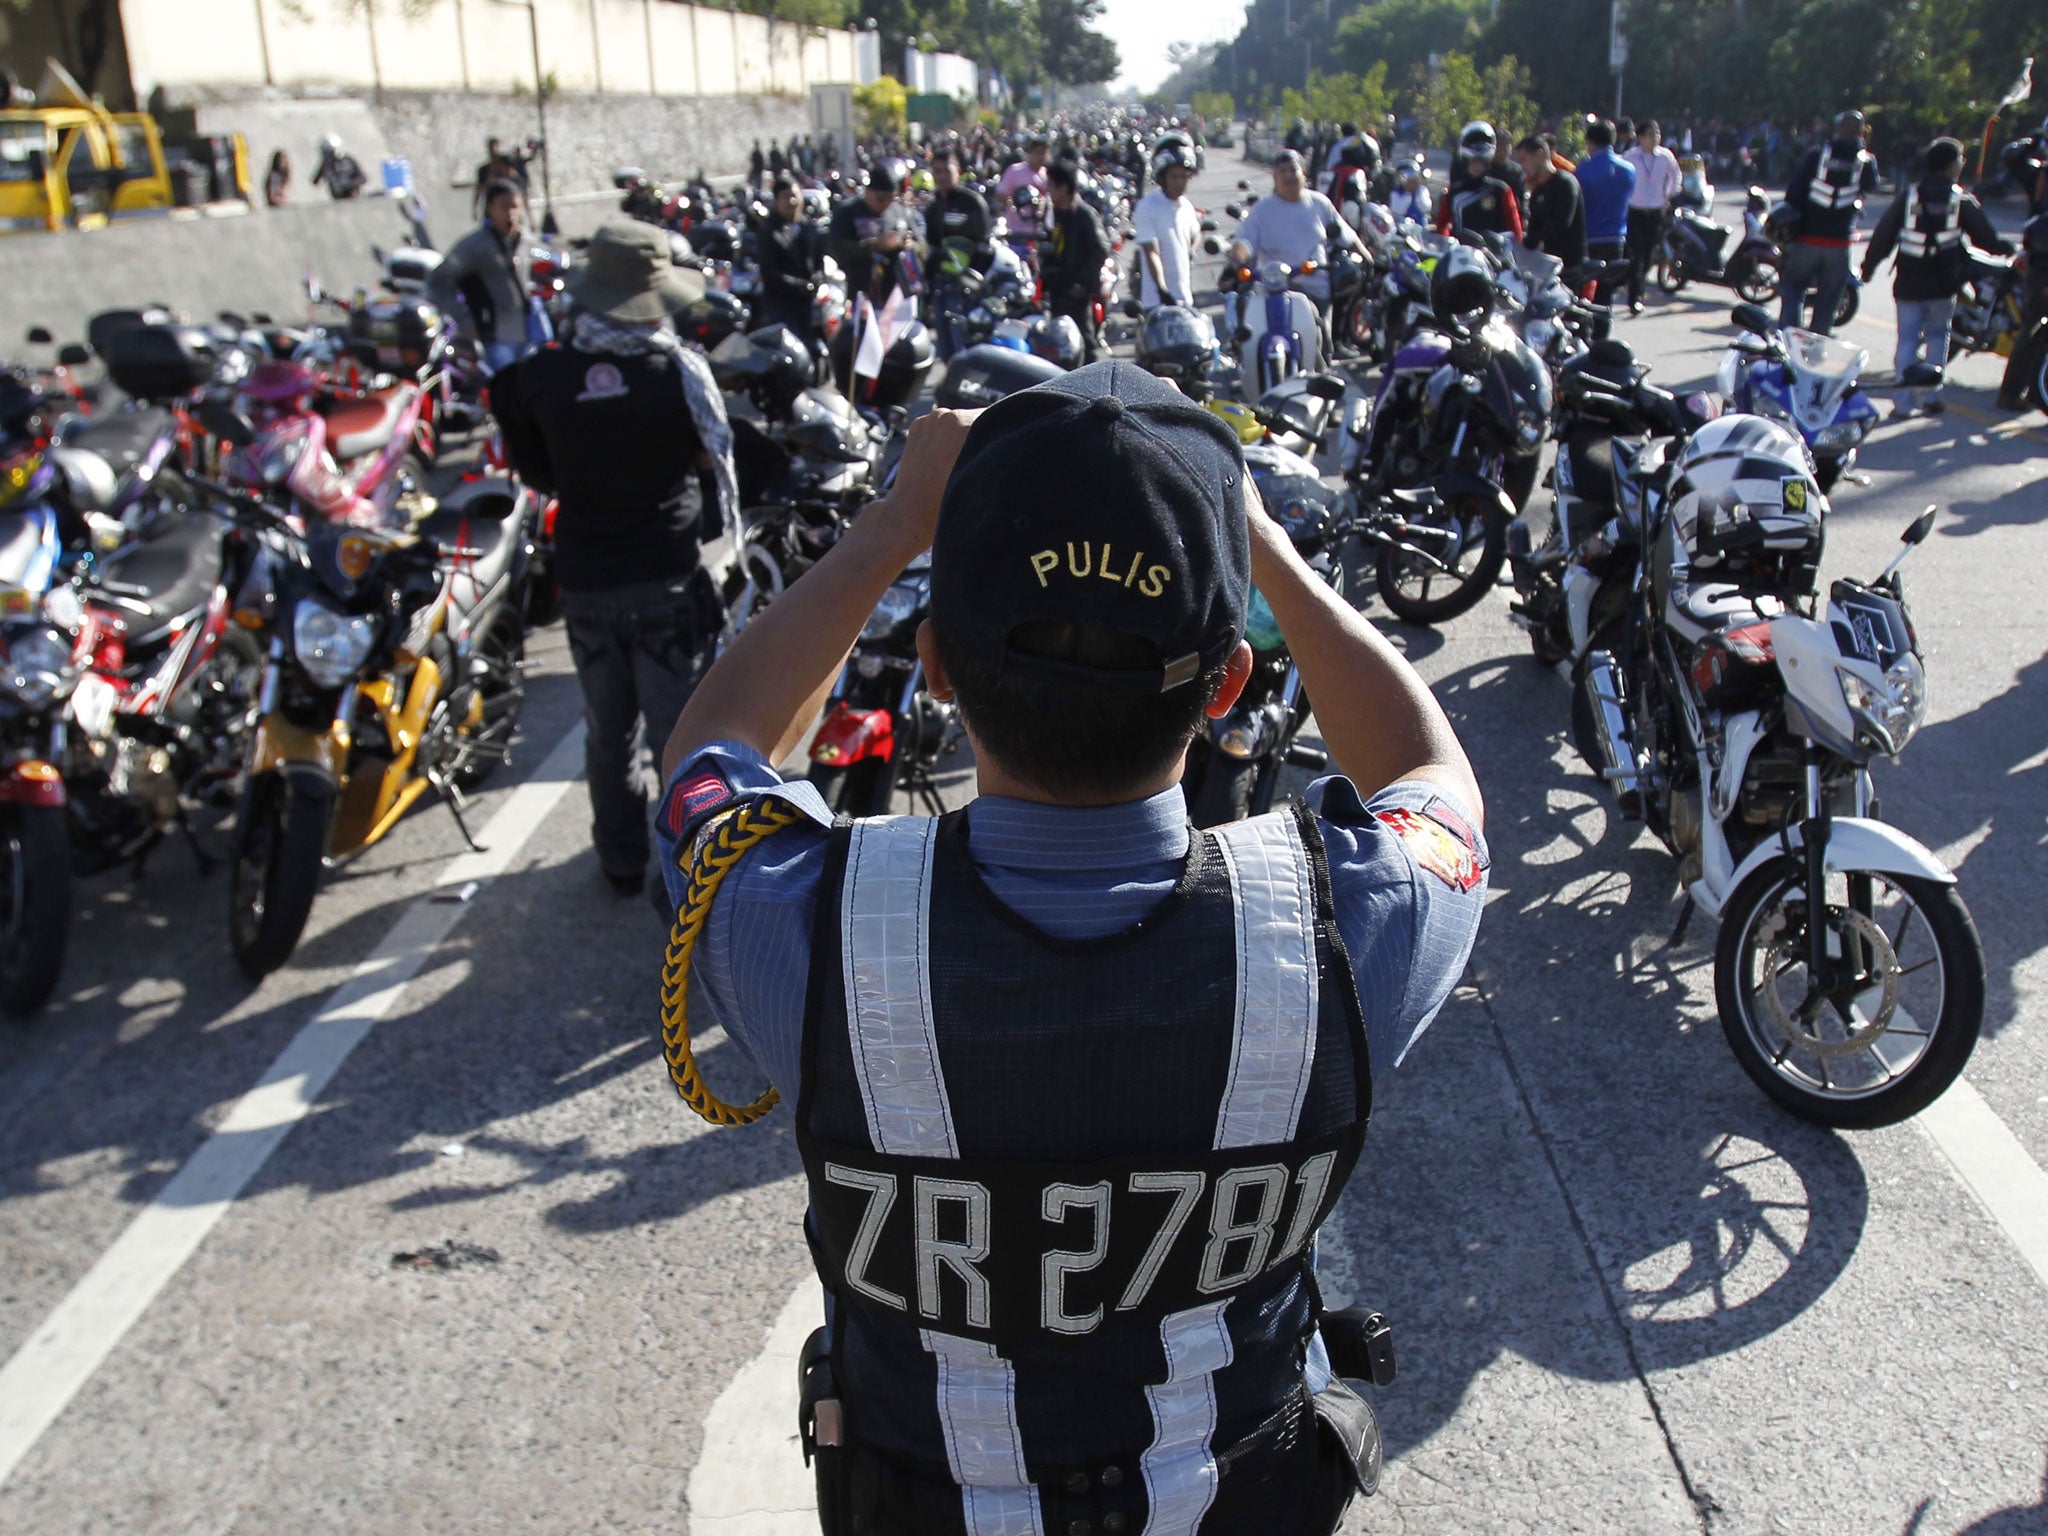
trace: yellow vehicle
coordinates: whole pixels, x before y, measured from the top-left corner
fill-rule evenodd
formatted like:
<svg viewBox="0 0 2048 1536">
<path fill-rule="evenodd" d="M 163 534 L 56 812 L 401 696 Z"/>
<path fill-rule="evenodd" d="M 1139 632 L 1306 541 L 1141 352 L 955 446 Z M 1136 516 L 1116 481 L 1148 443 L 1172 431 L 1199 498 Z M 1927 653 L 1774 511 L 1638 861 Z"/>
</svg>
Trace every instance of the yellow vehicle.
<svg viewBox="0 0 2048 1536">
<path fill-rule="evenodd" d="M 95 106 L 0 110 L 0 230 L 99 228 L 116 216 L 164 212 L 175 200 L 155 120 L 142 113 L 111 113 Z"/>
</svg>

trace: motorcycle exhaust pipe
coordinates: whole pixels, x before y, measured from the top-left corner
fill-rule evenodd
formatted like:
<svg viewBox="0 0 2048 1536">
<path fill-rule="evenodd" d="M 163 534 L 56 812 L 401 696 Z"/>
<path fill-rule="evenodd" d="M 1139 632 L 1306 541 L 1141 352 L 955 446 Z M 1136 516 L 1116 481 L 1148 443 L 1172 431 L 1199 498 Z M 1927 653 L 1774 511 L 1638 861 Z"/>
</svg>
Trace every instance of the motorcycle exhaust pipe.
<svg viewBox="0 0 2048 1536">
<path fill-rule="evenodd" d="M 1641 815 L 1641 775 L 1629 736 L 1627 720 L 1623 711 L 1620 676 L 1612 655 L 1605 651 L 1588 652 L 1581 683 L 1590 716 L 1596 750 L 1593 763 L 1603 778 L 1615 788 L 1625 815 L 1633 819 Z"/>
</svg>

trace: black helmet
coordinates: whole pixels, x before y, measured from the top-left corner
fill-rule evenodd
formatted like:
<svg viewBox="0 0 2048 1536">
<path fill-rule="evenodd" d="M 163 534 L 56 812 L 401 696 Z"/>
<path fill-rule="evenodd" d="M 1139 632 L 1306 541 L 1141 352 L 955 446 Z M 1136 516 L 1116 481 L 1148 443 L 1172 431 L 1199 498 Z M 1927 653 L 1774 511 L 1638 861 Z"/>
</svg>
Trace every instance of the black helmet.
<svg viewBox="0 0 2048 1536">
<path fill-rule="evenodd" d="M 1011 200 L 1013 207 L 1020 213 L 1038 215 L 1045 201 L 1043 192 L 1034 184 L 1026 183 L 1013 192 Z"/>
<path fill-rule="evenodd" d="M 1345 166 L 1363 170 L 1369 173 L 1376 171 L 1380 160 L 1380 151 L 1378 143 L 1371 135 L 1362 133 L 1343 144 L 1340 156 L 1340 163 Z"/>
<path fill-rule="evenodd" d="M 1140 368 L 1184 385 L 1204 378 L 1220 350 L 1215 330 L 1209 318 L 1198 310 L 1169 303 L 1156 308 L 1145 318 L 1136 341 L 1136 359 Z"/>
</svg>

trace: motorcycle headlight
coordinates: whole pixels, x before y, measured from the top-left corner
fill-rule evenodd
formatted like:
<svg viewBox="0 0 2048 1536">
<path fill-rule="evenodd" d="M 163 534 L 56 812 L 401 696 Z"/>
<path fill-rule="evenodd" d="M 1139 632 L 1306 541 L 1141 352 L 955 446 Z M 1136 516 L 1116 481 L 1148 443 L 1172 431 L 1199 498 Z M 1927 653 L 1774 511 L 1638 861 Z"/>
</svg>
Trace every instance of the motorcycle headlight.
<svg viewBox="0 0 2048 1536">
<path fill-rule="evenodd" d="M 53 629 L 33 628 L 18 632 L 9 643 L 4 678 L 5 687 L 30 709 L 43 709 L 54 700 L 64 684 L 72 655 L 72 645 L 68 639 Z"/>
<path fill-rule="evenodd" d="M 1894 758 L 1902 751 L 1917 731 L 1926 710 L 1925 673 L 1918 659 L 1910 654 L 1901 657 L 1884 672 L 1881 683 L 1845 666 L 1837 670 L 1846 701 L 1859 725 L 1859 733 L 1868 744 Z"/>
<path fill-rule="evenodd" d="M 862 639 L 884 639 L 920 612 L 925 604 L 929 588 L 929 578 L 921 576 L 902 578 L 887 589 L 862 628 Z"/>
<path fill-rule="evenodd" d="M 1832 423 L 1815 434 L 1812 445 L 1815 451 L 1827 452 L 1848 450 L 1860 444 L 1866 434 L 1868 423 L 1860 418 Z"/>
<path fill-rule="evenodd" d="M 310 443 L 310 427 L 302 423 L 292 430 L 280 433 L 262 446 L 257 459 L 257 471 L 263 485 L 273 487 L 281 485 L 287 480 Z"/>
<path fill-rule="evenodd" d="M 374 643 L 378 626 L 368 617 L 343 614 L 314 599 L 304 599 L 295 608 L 293 623 L 293 642 L 296 655 L 310 680 L 320 688 L 339 688 L 363 665 Z"/>
</svg>

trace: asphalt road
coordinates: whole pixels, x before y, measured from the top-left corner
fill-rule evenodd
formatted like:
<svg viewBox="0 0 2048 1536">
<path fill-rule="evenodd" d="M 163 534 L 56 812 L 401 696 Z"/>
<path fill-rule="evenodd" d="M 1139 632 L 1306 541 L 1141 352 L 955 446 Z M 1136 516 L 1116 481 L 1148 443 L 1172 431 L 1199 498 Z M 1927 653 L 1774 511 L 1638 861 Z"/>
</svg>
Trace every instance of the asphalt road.
<svg viewBox="0 0 2048 1536">
<path fill-rule="evenodd" d="M 653 1034 L 663 932 L 644 902 L 613 897 L 592 858 L 573 738 L 579 705 L 558 629 L 539 634 L 521 745 L 473 817 L 491 853 L 470 859 L 445 812 L 420 809 L 380 849 L 330 878 L 294 965 L 251 990 L 227 955 L 224 884 L 181 845 L 86 889 L 63 987 L 45 1017 L 0 1039 L 0 1531 L 91 1532 L 802 1530 L 788 1465 L 788 1375 L 772 1355 L 750 1372 L 778 1318 L 802 1326 L 801 1180 L 786 1109 L 745 1131 L 712 1131 L 677 1102 Z M 1402 1379 L 1378 1399 L 1390 1451 L 1385 1485 L 1347 1532 L 1777 1533 L 2013 1536 L 2048 1530 L 2048 1283 L 1921 1126 L 1837 1136 L 1786 1118 L 1750 1087 L 1723 1044 L 1711 996 L 1712 923 L 1670 950 L 1676 871 L 1659 846 L 1616 818 L 1567 745 L 1565 684 L 1535 665 L 1499 594 L 1438 633 L 1391 628 L 1454 716 L 1487 792 L 1493 899 L 1469 976 L 1404 1066 L 1382 1079 L 1368 1154 L 1322 1240 L 1326 1290 L 1394 1317 Z M 2048 1158 L 2048 646 L 2034 593 L 2048 538 L 2048 426 L 1993 415 L 1994 359 L 1964 359 L 1948 416 L 1882 427 L 1834 503 L 1825 573 L 1874 571 L 1924 504 L 1945 510 L 1906 570 L 1934 694 L 1929 723 L 1880 785 L 1887 815 L 1958 866 L 1990 960 L 1989 1016 L 1966 1081 L 2038 1169 Z M 1667 386 L 1706 382 L 1732 331 L 1713 293 L 1659 301 L 1623 331 Z M 1874 288 L 1851 335 L 1887 371 L 1891 304 Z M 700 1060 L 729 1098 L 758 1086 L 716 1035 Z M 1219 210 L 1243 166 L 1221 151 L 1195 197 Z M 431 898 L 477 877 L 467 903 Z"/>
</svg>

